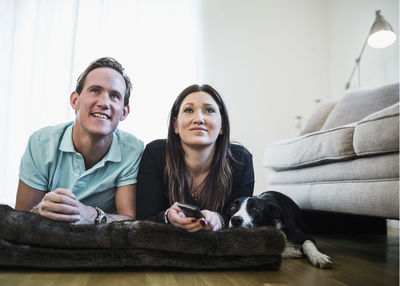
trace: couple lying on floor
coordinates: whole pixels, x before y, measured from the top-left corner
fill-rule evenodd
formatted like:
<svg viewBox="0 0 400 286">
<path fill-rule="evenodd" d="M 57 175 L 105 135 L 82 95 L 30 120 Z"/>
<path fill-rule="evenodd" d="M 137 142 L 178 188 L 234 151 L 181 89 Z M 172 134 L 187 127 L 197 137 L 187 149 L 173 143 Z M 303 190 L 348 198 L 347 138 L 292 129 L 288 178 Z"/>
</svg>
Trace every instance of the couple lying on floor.
<svg viewBox="0 0 400 286">
<path fill-rule="evenodd" d="M 229 204 L 236 198 L 253 195 L 254 179 L 252 156 L 243 146 L 230 143 L 230 127 L 226 106 L 217 91 L 209 85 L 192 85 L 183 90 L 174 102 L 170 114 L 167 140 L 155 140 L 144 147 L 144 143 L 132 135 L 117 129 L 118 123 L 126 118 L 130 112 L 129 102 L 131 83 L 122 66 L 113 58 L 101 58 L 90 64 L 78 79 L 75 91 L 70 95 L 70 103 L 75 112 L 75 122 L 42 128 L 31 135 L 20 164 L 19 181 L 15 209 L 30 211 L 54 220 L 80 224 L 102 224 L 120 220 L 147 219 L 171 224 L 191 232 L 207 229 L 216 231 L 225 227 L 227 219 L 224 215 Z M 178 203 L 185 203 L 200 207 L 202 219 L 186 215 Z"/>
</svg>

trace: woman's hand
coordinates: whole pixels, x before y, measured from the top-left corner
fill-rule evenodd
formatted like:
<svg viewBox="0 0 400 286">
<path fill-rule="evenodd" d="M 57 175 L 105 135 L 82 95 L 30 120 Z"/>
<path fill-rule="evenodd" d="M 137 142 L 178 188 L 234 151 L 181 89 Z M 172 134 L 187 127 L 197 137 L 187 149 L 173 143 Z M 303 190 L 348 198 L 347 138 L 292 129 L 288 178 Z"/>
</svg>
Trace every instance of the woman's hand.
<svg viewBox="0 0 400 286">
<path fill-rule="evenodd" d="M 203 229 L 215 231 L 219 230 L 223 228 L 223 224 L 221 220 L 221 216 L 216 212 L 211 211 L 207 210 L 203 210 L 201 211 L 204 217 L 204 218 L 197 219 L 192 217 L 186 217 L 176 203 L 169 209 L 168 216 L 168 221 L 173 225 L 184 229 L 190 232 L 195 232 Z"/>
<path fill-rule="evenodd" d="M 175 227 L 179 227 L 184 229 L 190 232 L 196 232 L 205 228 L 206 227 L 206 223 L 205 219 L 198 219 L 191 217 L 186 217 L 183 213 L 183 212 L 177 205 L 177 203 L 175 203 L 170 207 L 167 217 L 168 215 L 168 220 L 170 224 L 174 225 Z"/>
</svg>

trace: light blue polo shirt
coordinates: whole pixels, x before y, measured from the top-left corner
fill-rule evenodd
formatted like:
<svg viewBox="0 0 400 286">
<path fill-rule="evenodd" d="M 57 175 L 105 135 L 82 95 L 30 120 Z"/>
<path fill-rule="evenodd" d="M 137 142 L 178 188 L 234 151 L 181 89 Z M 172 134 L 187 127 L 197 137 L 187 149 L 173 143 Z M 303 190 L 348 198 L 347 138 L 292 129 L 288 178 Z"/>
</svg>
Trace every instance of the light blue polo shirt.
<svg viewBox="0 0 400 286">
<path fill-rule="evenodd" d="M 43 191 L 52 191 L 57 188 L 63 188 L 71 190 L 80 201 L 86 205 L 97 206 L 109 213 L 116 213 L 115 198 L 116 187 L 137 183 L 137 177 L 139 165 L 144 146 L 143 142 L 131 134 L 117 129 L 113 132 L 113 137 L 109 152 L 94 166 L 86 171 L 83 156 L 75 150 L 72 139 L 73 122 L 42 128 L 31 135 L 26 149 L 21 161 L 19 172 L 19 178 L 26 184 L 33 188 Z"/>
</svg>

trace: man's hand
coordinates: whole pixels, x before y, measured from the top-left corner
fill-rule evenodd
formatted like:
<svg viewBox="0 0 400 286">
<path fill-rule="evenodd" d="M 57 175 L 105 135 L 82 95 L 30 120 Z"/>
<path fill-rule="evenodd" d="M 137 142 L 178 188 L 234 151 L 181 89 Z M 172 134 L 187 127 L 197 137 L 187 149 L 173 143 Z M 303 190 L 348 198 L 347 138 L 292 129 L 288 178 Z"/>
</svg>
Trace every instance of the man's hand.
<svg viewBox="0 0 400 286">
<path fill-rule="evenodd" d="M 32 212 L 39 214 L 53 220 L 62 221 L 73 223 L 77 223 L 81 220 L 80 211 L 80 203 L 75 196 L 70 190 L 58 188 L 51 192 L 48 192 L 38 204 L 32 208 Z"/>
</svg>

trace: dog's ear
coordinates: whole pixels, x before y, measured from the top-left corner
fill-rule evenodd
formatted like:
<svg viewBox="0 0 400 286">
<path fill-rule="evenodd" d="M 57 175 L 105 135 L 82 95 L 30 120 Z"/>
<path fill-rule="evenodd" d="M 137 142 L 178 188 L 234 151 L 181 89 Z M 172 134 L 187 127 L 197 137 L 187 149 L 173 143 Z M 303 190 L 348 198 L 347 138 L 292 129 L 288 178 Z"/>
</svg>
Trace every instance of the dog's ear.
<svg viewBox="0 0 400 286">
<path fill-rule="evenodd" d="M 271 216 L 275 219 L 280 219 L 281 217 L 282 211 L 283 211 L 281 207 L 278 205 L 274 203 L 269 202 L 267 205 L 270 211 Z"/>
</svg>

